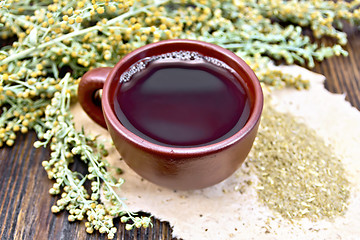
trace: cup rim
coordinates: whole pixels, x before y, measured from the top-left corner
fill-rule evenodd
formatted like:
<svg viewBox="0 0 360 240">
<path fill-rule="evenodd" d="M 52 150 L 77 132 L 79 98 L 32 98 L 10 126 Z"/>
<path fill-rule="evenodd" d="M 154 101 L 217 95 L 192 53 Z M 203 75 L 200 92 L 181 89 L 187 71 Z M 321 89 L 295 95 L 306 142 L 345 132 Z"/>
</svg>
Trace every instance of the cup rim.
<svg viewBox="0 0 360 240">
<path fill-rule="evenodd" d="M 103 88 L 102 97 L 102 107 L 104 116 L 108 126 L 110 125 L 115 131 L 119 133 L 128 141 L 145 151 L 157 152 L 159 154 L 171 154 L 175 157 L 201 156 L 220 151 L 230 146 L 244 138 L 257 126 L 261 116 L 263 105 L 263 95 L 261 86 L 259 81 L 255 74 L 245 61 L 229 50 L 214 44 L 197 40 L 183 39 L 170 39 L 148 44 L 137 49 L 131 52 L 124 57 L 113 67 L 106 80 Z M 113 86 L 119 82 L 119 75 L 118 73 L 120 68 L 128 69 L 133 64 L 139 60 L 149 56 L 145 54 L 155 48 L 160 49 L 178 46 L 182 45 L 190 45 L 195 49 L 198 47 L 207 48 L 214 53 L 214 51 L 218 54 L 228 57 L 234 64 L 238 65 L 250 81 L 254 89 L 254 105 L 247 122 L 238 132 L 223 140 L 211 144 L 193 147 L 186 147 L 166 146 L 153 143 L 142 138 L 133 133 L 121 124 L 116 115 L 111 103 L 113 95 L 108 93 L 114 90 Z M 151 57 L 156 54 L 150 54 Z M 181 49 L 186 51 L 188 49 Z"/>
</svg>

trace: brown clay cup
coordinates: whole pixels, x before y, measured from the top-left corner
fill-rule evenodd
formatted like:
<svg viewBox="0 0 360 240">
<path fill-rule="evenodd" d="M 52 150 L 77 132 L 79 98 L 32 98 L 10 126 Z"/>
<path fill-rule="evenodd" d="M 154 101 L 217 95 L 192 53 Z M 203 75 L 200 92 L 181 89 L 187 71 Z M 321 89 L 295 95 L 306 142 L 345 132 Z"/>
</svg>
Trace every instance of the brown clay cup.
<svg viewBox="0 0 360 240">
<path fill-rule="evenodd" d="M 137 49 L 127 55 L 112 68 L 107 67 L 94 69 L 88 72 L 82 77 L 78 90 L 78 99 L 83 108 L 92 119 L 103 127 L 107 128 L 118 151 L 129 167 L 133 169 L 137 174 L 154 183 L 172 189 L 184 190 L 204 188 L 219 183 L 234 173 L 246 158 L 253 144 L 257 131 L 263 106 L 263 96 L 260 84 L 255 74 L 246 63 L 232 52 L 219 46 L 204 42 L 192 40 L 166 40 L 147 45 Z M 213 144 L 197 147 L 169 147 L 155 144 L 145 140 L 131 132 L 122 125 L 115 114 L 113 101 L 121 74 L 126 71 L 135 63 L 143 58 L 181 50 L 186 51 L 194 51 L 206 56 L 213 57 L 224 62 L 240 75 L 247 90 L 251 108 L 249 119 L 243 128 L 229 138 Z M 102 88 L 101 105 L 94 96 Z"/>
</svg>

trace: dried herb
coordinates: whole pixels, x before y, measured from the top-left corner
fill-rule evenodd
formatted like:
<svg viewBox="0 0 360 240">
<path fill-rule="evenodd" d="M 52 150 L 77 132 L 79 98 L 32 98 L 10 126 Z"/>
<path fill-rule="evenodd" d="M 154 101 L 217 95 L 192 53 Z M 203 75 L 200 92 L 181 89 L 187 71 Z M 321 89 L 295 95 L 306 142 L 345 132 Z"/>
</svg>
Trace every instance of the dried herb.
<svg viewBox="0 0 360 240">
<path fill-rule="evenodd" d="M 104 158 L 108 154 L 103 145 L 98 143 L 95 137 L 87 136 L 82 132 L 76 132 L 70 111 L 70 105 L 71 97 L 77 90 L 76 85 L 69 84 L 71 81 L 70 74 L 68 74 L 59 82 L 62 90 L 55 93 L 50 103 L 45 110 L 45 116 L 42 120 L 45 124 L 40 122 L 33 127 L 41 140 L 34 142 L 35 147 L 50 145 L 50 160 L 41 162 L 48 175 L 49 179 L 57 180 L 48 192 L 53 195 L 61 194 L 61 197 L 51 209 L 55 213 L 65 209 L 69 211 L 68 220 L 71 222 L 86 219 L 86 232 L 91 233 L 96 229 L 101 233 L 106 233 L 109 239 L 113 238 L 116 232 L 113 222 L 113 217 L 120 216 L 123 223 L 127 223 L 126 228 L 130 229 L 134 227 L 148 227 L 151 223 L 150 217 L 136 217 L 134 213 L 130 212 L 123 200 L 115 192 L 115 188 L 119 188 L 125 181 L 121 178 L 116 180 L 107 169 L 110 166 Z M 70 170 L 69 166 L 74 160 L 74 156 L 77 156 L 88 165 L 88 174 L 84 176 L 78 172 Z M 111 206 L 107 208 L 99 202 L 101 185 L 103 185 L 103 193 Z M 89 180 L 91 184 L 91 194 L 85 189 L 84 183 Z"/>
<path fill-rule="evenodd" d="M 268 103 L 264 108 L 260 128 L 249 159 L 249 163 L 254 168 L 259 180 L 257 187 L 258 196 L 268 207 L 288 219 L 308 218 L 314 220 L 325 218 L 332 218 L 343 214 L 347 207 L 347 200 L 350 194 L 350 185 L 346 177 L 346 173 L 344 167 L 339 159 L 331 150 L 331 146 L 326 145 L 320 137 L 316 135 L 316 132 L 308 127 L 303 123 L 298 122 L 296 118 L 287 113 L 281 113 L 273 109 Z"/>
</svg>

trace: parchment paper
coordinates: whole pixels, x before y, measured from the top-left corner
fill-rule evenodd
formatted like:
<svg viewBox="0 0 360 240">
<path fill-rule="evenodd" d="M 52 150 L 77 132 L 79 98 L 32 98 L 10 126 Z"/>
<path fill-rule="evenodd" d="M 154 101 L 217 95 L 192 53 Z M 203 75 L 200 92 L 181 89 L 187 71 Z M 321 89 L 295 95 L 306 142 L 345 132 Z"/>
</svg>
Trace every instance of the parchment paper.
<svg viewBox="0 0 360 240">
<path fill-rule="evenodd" d="M 244 165 L 230 177 L 217 185 L 205 189 L 192 191 L 175 191 L 157 186 L 139 177 L 120 160 L 120 155 L 112 147 L 108 160 L 112 164 L 121 168 L 125 172 L 121 175 L 126 181 L 118 192 L 120 196 L 126 197 L 126 202 L 130 210 L 148 212 L 158 219 L 169 222 L 173 229 L 173 236 L 188 240 L 213 239 L 337 239 L 360 239 L 360 117 L 360 113 L 344 100 L 344 95 L 332 94 L 323 88 L 324 77 L 296 66 L 289 67 L 281 67 L 281 70 L 296 75 L 300 74 L 311 81 L 311 86 L 310 90 L 299 91 L 291 89 L 278 90 L 271 93 L 273 99 L 272 103 L 278 111 L 288 112 L 296 116 L 312 128 L 332 146 L 333 150 L 342 161 L 347 171 L 348 179 L 351 183 L 351 195 L 348 209 L 345 216 L 336 218 L 332 220 L 324 220 L 312 222 L 307 219 L 292 222 L 280 217 L 259 202 L 256 193 L 255 186 L 249 186 L 244 182 L 249 179 L 256 181 L 256 176 L 250 172 L 250 175 L 243 174 L 250 171 Z M 77 128 L 84 126 L 86 133 L 99 134 L 105 139 L 110 137 L 106 131 L 91 121 L 77 103 L 72 110 Z M 240 193 L 239 188 L 245 189 L 244 193 Z"/>
</svg>

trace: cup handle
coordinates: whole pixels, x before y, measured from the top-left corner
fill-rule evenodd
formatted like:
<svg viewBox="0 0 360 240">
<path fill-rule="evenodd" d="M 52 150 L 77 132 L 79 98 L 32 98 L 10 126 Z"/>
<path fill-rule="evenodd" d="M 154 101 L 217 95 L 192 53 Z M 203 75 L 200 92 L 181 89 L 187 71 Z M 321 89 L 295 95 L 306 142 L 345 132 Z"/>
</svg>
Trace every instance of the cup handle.
<svg viewBox="0 0 360 240">
<path fill-rule="evenodd" d="M 93 69 L 83 75 L 79 84 L 78 89 L 78 100 L 80 104 L 89 117 L 104 128 L 107 128 L 105 120 L 102 109 L 101 104 L 100 98 L 97 98 L 96 95 L 103 87 L 106 79 L 112 69 L 111 67 L 103 67 L 99 68 Z"/>
</svg>

